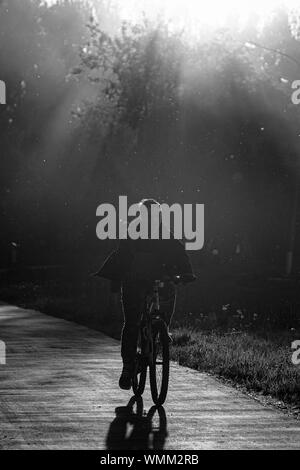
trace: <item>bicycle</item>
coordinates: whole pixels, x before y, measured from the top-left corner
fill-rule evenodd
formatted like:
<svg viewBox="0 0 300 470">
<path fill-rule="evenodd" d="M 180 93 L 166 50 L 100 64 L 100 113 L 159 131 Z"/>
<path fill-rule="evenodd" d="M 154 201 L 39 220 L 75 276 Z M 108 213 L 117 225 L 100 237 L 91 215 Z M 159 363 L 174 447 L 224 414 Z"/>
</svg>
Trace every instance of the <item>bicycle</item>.
<svg viewBox="0 0 300 470">
<path fill-rule="evenodd" d="M 169 282 L 180 283 L 180 276 L 175 276 L 172 278 L 167 278 L 162 281 L 158 280 L 154 281 L 152 289 L 146 298 L 145 304 L 145 308 L 142 315 L 141 325 L 139 333 L 138 349 L 136 357 L 135 366 L 132 382 L 132 387 L 133 391 L 136 396 L 141 396 L 144 392 L 147 376 L 147 370 L 149 366 L 150 385 L 152 398 L 154 403 L 159 406 L 165 402 L 167 396 L 169 381 L 169 372 L 170 368 L 169 363 L 169 350 L 170 338 L 164 317 L 164 313 L 161 309 L 160 300 L 159 289 L 164 287 L 165 282 Z"/>
</svg>

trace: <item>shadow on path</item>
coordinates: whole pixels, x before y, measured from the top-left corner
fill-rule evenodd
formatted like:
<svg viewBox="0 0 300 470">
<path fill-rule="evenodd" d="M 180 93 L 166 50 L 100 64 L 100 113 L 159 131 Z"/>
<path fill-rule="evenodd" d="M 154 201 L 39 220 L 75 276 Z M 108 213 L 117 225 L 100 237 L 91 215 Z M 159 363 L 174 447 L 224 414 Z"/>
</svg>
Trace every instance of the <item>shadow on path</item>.
<svg viewBox="0 0 300 470">
<path fill-rule="evenodd" d="M 165 411 L 163 407 L 153 406 L 147 414 L 144 410 L 142 398 L 133 396 L 126 406 L 120 406 L 115 409 L 116 416 L 110 425 L 106 440 L 106 448 L 109 450 L 136 450 L 159 449 L 163 449 L 168 435 L 167 428 L 167 420 Z"/>
</svg>

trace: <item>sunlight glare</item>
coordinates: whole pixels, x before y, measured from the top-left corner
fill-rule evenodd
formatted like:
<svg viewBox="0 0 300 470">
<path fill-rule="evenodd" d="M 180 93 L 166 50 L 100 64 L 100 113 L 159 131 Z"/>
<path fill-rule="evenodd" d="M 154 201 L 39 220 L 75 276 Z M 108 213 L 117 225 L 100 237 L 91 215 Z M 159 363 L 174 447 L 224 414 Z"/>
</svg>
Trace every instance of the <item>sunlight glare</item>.
<svg viewBox="0 0 300 470">
<path fill-rule="evenodd" d="M 117 0 L 121 17 L 126 20 L 131 21 L 138 21 L 144 12 L 147 17 L 154 19 L 161 16 L 165 18 L 178 28 L 190 28 L 190 26 L 195 24 L 205 26 L 213 29 L 224 26 L 229 22 L 238 21 L 239 26 L 243 25 L 251 15 L 256 15 L 259 21 L 264 21 L 271 14 L 273 10 L 279 6 L 283 6 L 289 9 L 299 7 L 299 0 L 205 0 Z"/>
</svg>

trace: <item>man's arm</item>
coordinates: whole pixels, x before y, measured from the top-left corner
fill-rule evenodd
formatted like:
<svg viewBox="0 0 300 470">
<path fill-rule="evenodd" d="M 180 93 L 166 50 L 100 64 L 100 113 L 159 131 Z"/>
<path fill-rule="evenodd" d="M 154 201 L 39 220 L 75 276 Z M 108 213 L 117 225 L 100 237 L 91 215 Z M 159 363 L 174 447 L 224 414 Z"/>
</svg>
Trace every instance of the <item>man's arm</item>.
<svg viewBox="0 0 300 470">
<path fill-rule="evenodd" d="M 195 280 L 196 276 L 194 275 L 192 266 L 188 255 L 183 244 L 177 239 L 173 239 L 172 258 L 174 263 L 174 267 L 178 275 L 182 277 L 183 282 L 191 282 Z"/>
<path fill-rule="evenodd" d="M 109 255 L 102 265 L 99 271 L 94 275 L 108 279 L 112 281 L 121 281 L 127 271 L 130 267 L 132 259 L 132 254 L 130 245 L 128 245 L 127 240 L 121 240 L 119 243 L 118 248 Z"/>
</svg>

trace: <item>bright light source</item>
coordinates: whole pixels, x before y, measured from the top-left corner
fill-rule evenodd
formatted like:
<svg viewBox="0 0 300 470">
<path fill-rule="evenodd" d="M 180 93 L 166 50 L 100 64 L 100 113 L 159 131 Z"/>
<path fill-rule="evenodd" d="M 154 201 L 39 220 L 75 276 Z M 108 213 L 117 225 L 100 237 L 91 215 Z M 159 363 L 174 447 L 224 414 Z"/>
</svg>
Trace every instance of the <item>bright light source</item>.
<svg viewBox="0 0 300 470">
<path fill-rule="evenodd" d="M 188 28 L 192 25 L 196 24 L 212 28 L 223 26 L 230 21 L 237 21 L 241 26 L 254 13 L 260 21 L 264 21 L 272 12 L 277 7 L 281 5 L 291 8 L 299 8 L 299 0 L 199 0 L 115 0 L 118 2 L 120 15 L 125 19 L 134 21 L 139 19 L 144 11 L 148 17 L 155 18 L 161 15 L 171 21 L 175 26 Z"/>
</svg>

